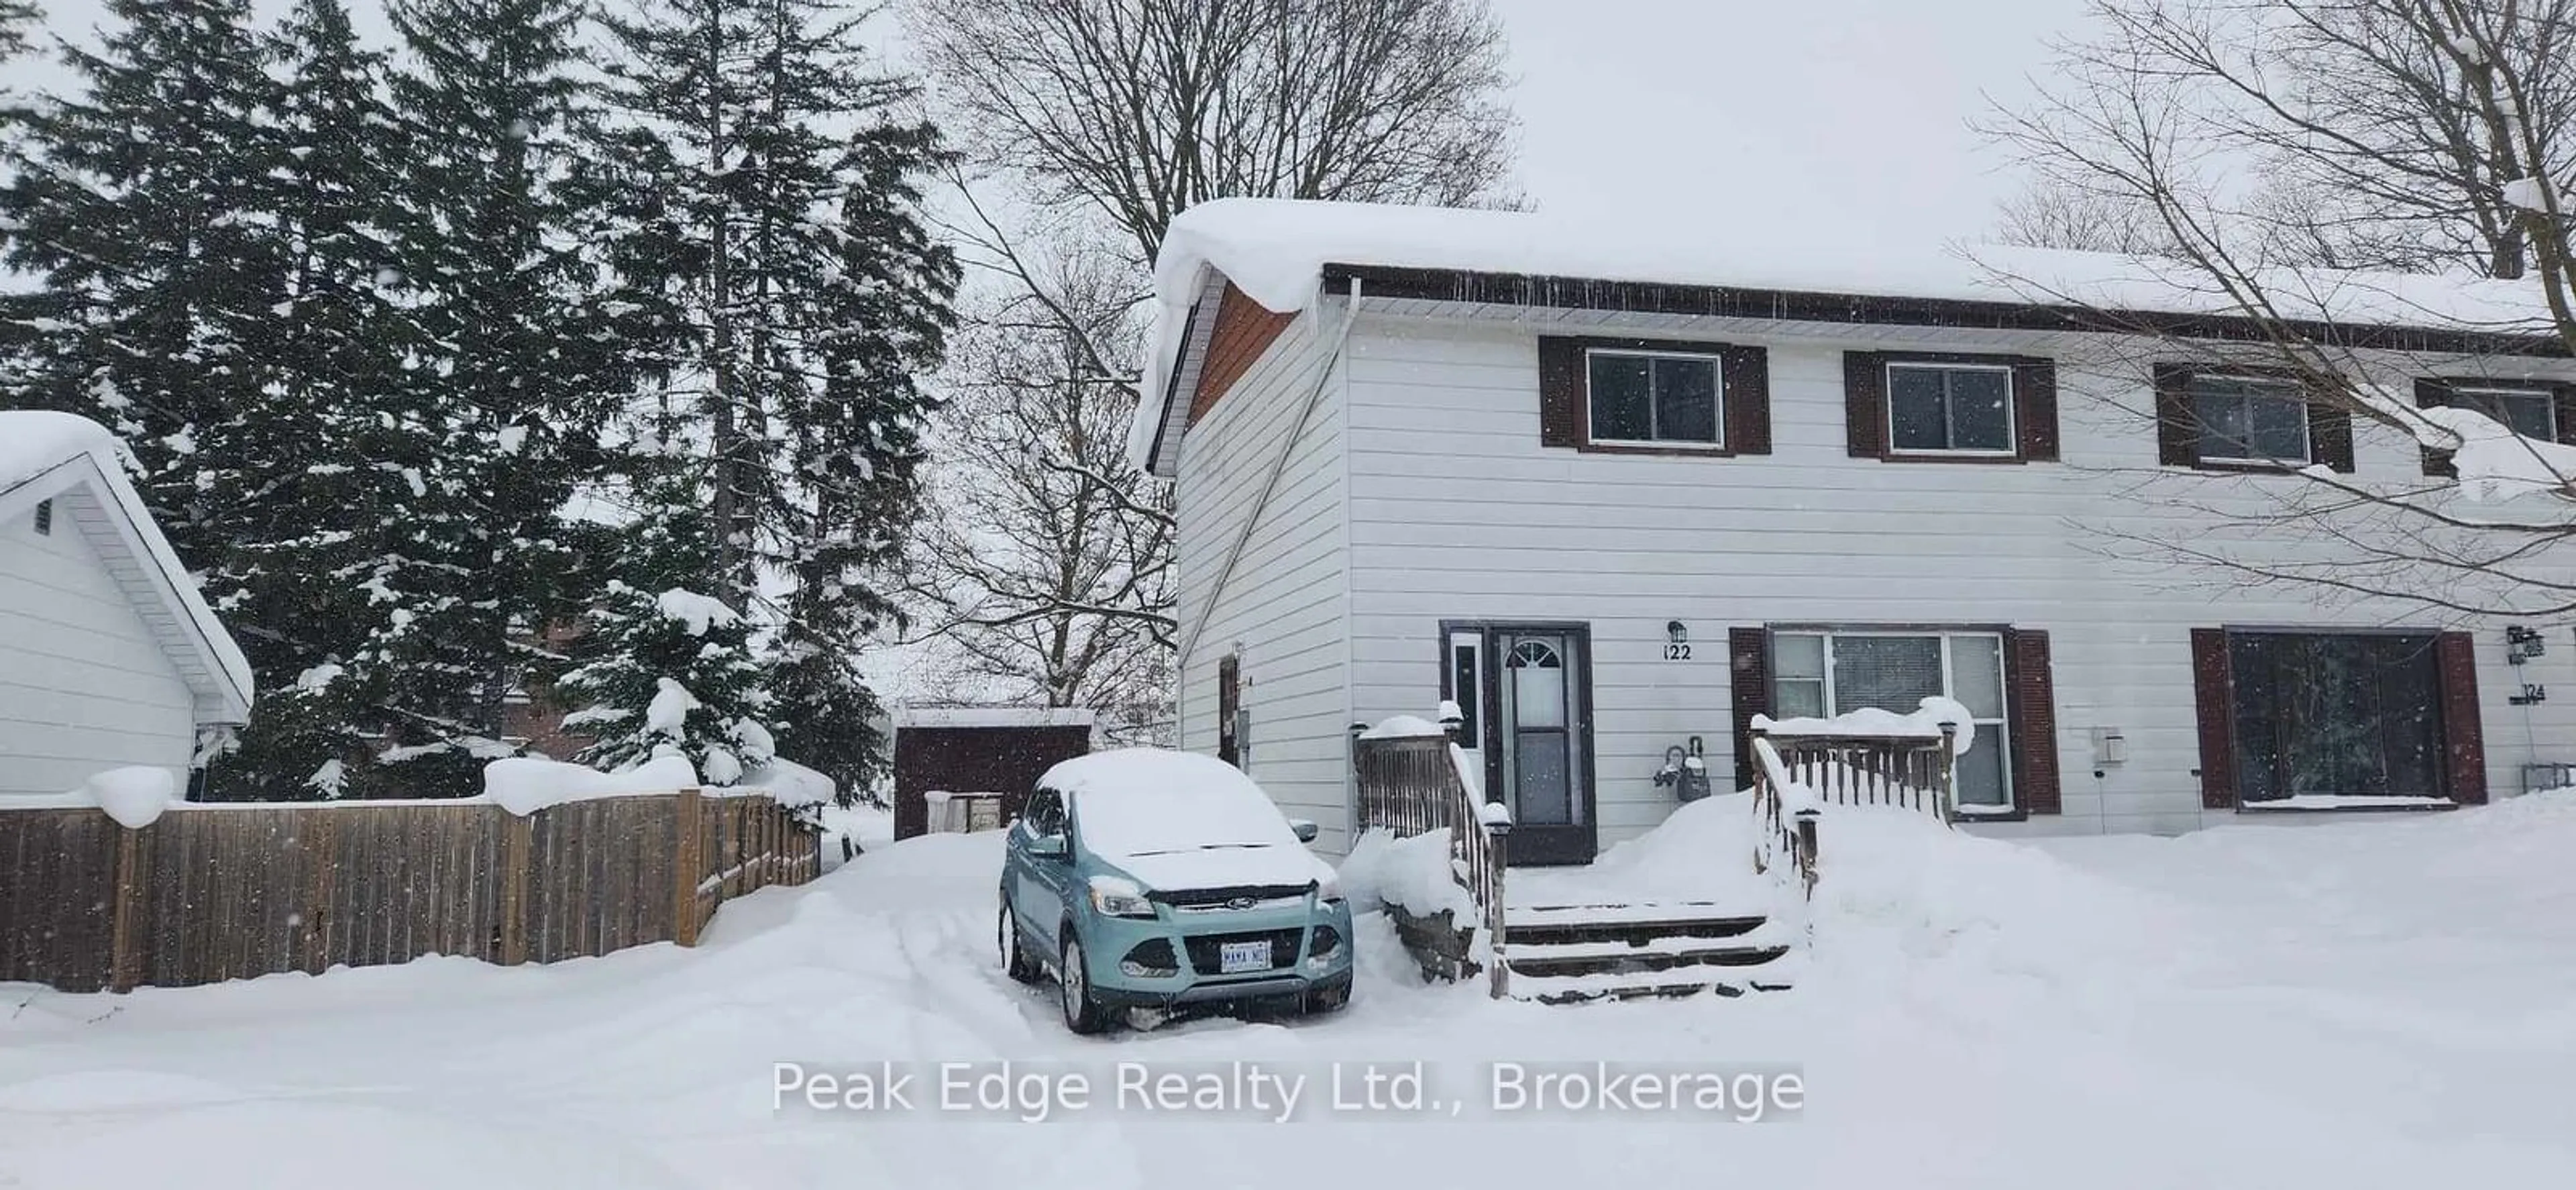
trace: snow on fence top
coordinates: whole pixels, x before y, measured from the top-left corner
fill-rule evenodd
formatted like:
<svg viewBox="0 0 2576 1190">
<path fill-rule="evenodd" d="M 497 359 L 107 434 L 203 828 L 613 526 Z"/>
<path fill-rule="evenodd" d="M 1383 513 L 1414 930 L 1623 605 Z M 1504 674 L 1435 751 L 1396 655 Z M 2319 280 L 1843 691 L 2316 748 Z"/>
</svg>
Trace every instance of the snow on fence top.
<svg viewBox="0 0 2576 1190">
<path fill-rule="evenodd" d="M 1094 724 L 1095 712 L 1089 708 L 990 707 L 908 707 L 896 709 L 892 714 L 893 726 L 899 728 L 1088 727 Z"/>
<path fill-rule="evenodd" d="M 205 665 L 228 682 L 240 705 L 231 710 L 244 713 L 254 693 L 253 675 L 246 658 L 201 596 L 195 578 L 182 564 L 124 473 L 122 443 L 103 425 L 69 413 L 38 410 L 0 410 L 0 502 L 18 489 L 51 476 L 69 465 L 79 465 L 98 489 L 97 498 L 129 523 L 146 556 L 134 560 L 163 579 L 175 619 L 193 628 L 186 643 L 204 658 Z M 104 549 L 123 550 L 124 535 L 95 541 Z"/>
<path fill-rule="evenodd" d="M 1142 372 L 1143 400 L 1130 432 L 1130 461 L 1147 468 L 1188 316 L 1212 268 L 1259 305 L 1283 314 L 1308 308 L 1327 264 L 1481 272 L 1891 298 L 2079 306 L 2146 314 L 2240 315 L 2240 302 L 2185 264 L 2146 257 L 2011 247 L 1942 245 L 1904 253 L 1856 236 L 1801 243 L 1773 226 L 1730 231 L 1708 222 L 1664 226 L 1651 220 L 1568 219 L 1539 213 L 1229 197 L 1201 204 L 1176 217 L 1167 232 L 1154 270 L 1159 324 Z M 2259 276 L 2281 315 L 2359 324 L 2495 332 L 2540 332 L 2550 324 L 2542 293 L 2535 283 L 2456 277 L 2278 269 Z"/>
<path fill-rule="evenodd" d="M 1952 753 L 1963 756 L 1970 750 L 1975 734 L 1973 717 L 1963 704 L 1941 695 L 1923 698 L 1917 711 L 1902 714 L 1881 708 L 1860 708 L 1831 718 L 1797 717 L 1777 719 L 1758 713 L 1751 718 L 1751 726 L 1757 731 L 1784 738 L 1809 737 L 1852 738 L 1879 737 L 1937 740 L 1945 723 L 1955 729 Z"/>
</svg>

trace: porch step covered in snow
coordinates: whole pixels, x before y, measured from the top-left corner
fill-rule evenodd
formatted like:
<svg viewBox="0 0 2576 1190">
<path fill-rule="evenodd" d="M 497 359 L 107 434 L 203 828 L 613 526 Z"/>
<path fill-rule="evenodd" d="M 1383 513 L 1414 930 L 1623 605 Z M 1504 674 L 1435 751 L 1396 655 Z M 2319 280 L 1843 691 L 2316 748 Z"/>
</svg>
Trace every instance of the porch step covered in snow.
<svg viewBox="0 0 2576 1190">
<path fill-rule="evenodd" d="M 1790 986 L 1794 941 L 1788 930 L 1764 916 L 1728 912 L 1712 902 L 1638 902 L 1619 904 L 1510 907 L 1506 912 L 1504 959 L 1510 971 L 1509 992 L 1513 997 L 1551 1003 L 1715 993 L 1732 996 L 1748 990 L 1779 990 Z"/>
</svg>

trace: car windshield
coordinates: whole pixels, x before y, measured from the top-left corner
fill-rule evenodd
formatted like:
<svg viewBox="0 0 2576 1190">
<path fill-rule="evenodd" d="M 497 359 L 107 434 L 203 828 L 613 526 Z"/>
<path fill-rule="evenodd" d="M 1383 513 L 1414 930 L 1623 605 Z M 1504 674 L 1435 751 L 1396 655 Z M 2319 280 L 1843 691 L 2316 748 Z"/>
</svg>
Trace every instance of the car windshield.
<svg viewBox="0 0 2576 1190">
<path fill-rule="evenodd" d="M 1064 778 L 1083 846 L 1096 853 L 1113 856 L 1142 856 L 1206 850 L 1302 846 L 1284 818 L 1260 790 L 1236 770 L 1210 758 L 1139 749 L 1130 754 L 1100 754 L 1083 760 L 1080 771 Z"/>
</svg>

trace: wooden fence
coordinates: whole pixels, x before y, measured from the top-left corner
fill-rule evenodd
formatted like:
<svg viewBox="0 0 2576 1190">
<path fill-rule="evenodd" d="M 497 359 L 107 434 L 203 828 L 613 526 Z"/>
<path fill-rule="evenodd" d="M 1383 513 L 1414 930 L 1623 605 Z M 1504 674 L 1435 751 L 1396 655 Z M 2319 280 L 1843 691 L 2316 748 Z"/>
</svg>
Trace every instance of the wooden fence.
<svg viewBox="0 0 2576 1190">
<path fill-rule="evenodd" d="M 691 946 L 723 901 L 772 884 L 804 884 L 820 873 L 820 838 L 767 796 L 706 796 L 689 791 L 566 802 L 521 817 L 488 802 L 382 802 L 177 806 L 141 830 L 127 830 L 96 809 L 0 809 L 0 982 L 32 981 L 68 991 L 192 985 L 280 972 L 399 963 L 429 954 L 466 955 L 501 964 L 558 961 L 664 940 Z"/>
</svg>

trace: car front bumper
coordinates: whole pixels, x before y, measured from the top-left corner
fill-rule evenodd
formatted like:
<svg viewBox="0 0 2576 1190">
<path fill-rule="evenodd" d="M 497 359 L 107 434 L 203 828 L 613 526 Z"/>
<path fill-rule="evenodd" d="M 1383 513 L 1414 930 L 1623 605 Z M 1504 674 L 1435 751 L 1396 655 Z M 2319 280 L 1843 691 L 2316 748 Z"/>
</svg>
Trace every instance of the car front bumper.
<svg viewBox="0 0 2576 1190">
<path fill-rule="evenodd" d="M 1346 905 L 1319 902 L 1271 910 L 1177 912 L 1167 907 L 1156 919 L 1092 917 L 1084 950 L 1091 993 L 1101 1001 L 1123 1007 L 1172 1008 L 1235 1001 L 1307 996 L 1347 989 L 1352 981 L 1354 945 L 1352 920 Z M 1224 973 L 1218 958 L 1222 942 L 1261 936 L 1271 938 L 1272 966 L 1264 970 Z M 1121 968 L 1125 959 L 1160 940 L 1178 967 L 1167 975 L 1133 974 Z M 1331 930 L 1335 945 L 1320 954 L 1312 953 L 1320 930 Z"/>
</svg>

